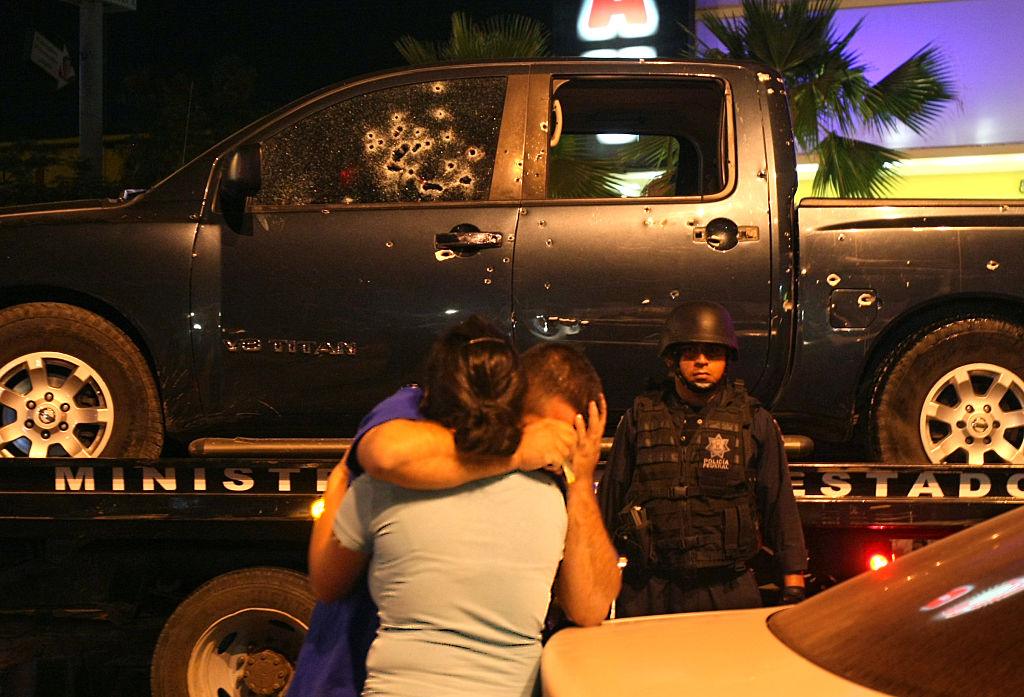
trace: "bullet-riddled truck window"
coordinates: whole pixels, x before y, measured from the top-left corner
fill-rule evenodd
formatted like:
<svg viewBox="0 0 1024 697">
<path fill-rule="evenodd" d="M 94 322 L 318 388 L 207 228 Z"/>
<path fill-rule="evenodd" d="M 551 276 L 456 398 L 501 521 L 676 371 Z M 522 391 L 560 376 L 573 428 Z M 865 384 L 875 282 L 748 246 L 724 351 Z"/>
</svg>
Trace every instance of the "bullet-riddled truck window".
<svg viewBox="0 0 1024 697">
<path fill-rule="evenodd" d="M 553 117 L 557 134 L 551 148 L 547 191 L 549 198 L 629 198 L 705 196 L 722 192 L 729 172 L 723 155 L 728 136 L 723 116 L 726 102 L 722 82 L 704 79 L 679 79 L 623 80 L 599 78 L 576 78 L 560 83 L 553 96 Z"/>
<path fill-rule="evenodd" d="M 419 83 L 381 90 L 344 100 L 311 115 L 263 141 L 263 186 L 257 201 L 263 205 L 307 205 L 480 200 L 488 197 L 501 121 L 505 90 L 505 78 L 477 78 Z"/>
</svg>

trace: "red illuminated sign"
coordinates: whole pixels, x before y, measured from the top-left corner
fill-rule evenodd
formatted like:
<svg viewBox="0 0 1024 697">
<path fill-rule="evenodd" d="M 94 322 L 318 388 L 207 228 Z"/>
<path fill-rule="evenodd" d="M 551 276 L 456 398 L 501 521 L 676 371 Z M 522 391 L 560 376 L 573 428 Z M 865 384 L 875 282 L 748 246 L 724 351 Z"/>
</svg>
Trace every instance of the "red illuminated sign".
<svg viewBox="0 0 1024 697">
<path fill-rule="evenodd" d="M 616 38 L 636 38 L 650 36 L 657 32 L 659 19 L 658 11 L 654 0 L 584 0 L 577 24 L 577 30 L 581 39 L 588 42 L 605 41 Z"/>
</svg>

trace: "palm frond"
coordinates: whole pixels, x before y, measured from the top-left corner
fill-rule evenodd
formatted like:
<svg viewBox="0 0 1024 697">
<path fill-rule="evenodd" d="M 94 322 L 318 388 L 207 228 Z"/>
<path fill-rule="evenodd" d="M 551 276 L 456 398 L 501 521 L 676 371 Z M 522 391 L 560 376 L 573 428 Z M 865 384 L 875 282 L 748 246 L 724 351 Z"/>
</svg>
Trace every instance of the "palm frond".
<svg viewBox="0 0 1024 697">
<path fill-rule="evenodd" d="M 557 147 L 552 149 L 549 156 L 548 196 L 552 198 L 613 198 L 622 196 L 620 188 L 625 182 L 621 175 L 621 163 L 616 159 L 608 159 L 595 156 L 590 147 L 593 140 L 588 136 L 563 135 Z"/>
<path fill-rule="evenodd" d="M 543 24 L 529 17 L 513 15 L 491 17 L 482 24 L 475 22 L 471 16 L 464 12 L 454 12 L 451 17 L 451 33 L 447 41 L 437 44 L 405 35 L 396 41 L 395 46 L 404 59 L 411 64 L 435 62 L 442 60 L 476 60 L 494 58 L 536 57 L 550 55 L 550 34 Z"/>
<path fill-rule="evenodd" d="M 819 165 L 813 184 L 814 195 L 825 195 L 831 190 L 844 197 L 861 198 L 873 198 L 884 197 L 898 179 L 898 175 L 890 166 L 902 158 L 901 152 L 871 143 L 841 136 L 835 133 L 828 133 L 820 141 L 815 151 Z"/>
<path fill-rule="evenodd" d="M 417 39 L 409 35 L 402 35 L 394 44 L 402 57 L 410 64 L 421 64 L 437 62 L 440 60 L 437 47 L 431 42 Z"/>
<path fill-rule="evenodd" d="M 927 45 L 880 80 L 867 92 L 865 100 L 861 104 L 861 114 L 865 121 L 880 131 L 893 131 L 902 123 L 918 134 L 922 134 L 934 121 L 948 104 L 956 100 L 951 69 L 935 47 Z"/>
<path fill-rule="evenodd" d="M 728 58 L 756 60 L 773 68 L 784 76 L 791 105 L 794 135 L 801 150 L 818 154 L 820 166 L 813 185 L 817 195 L 831 189 L 841 196 L 859 197 L 885 193 L 899 176 L 888 165 L 899 159 L 899 152 L 853 138 L 865 125 L 880 134 L 904 124 L 916 133 L 923 133 L 956 96 L 949 68 L 936 47 L 926 46 L 873 86 L 866 78 L 867 67 L 851 46 L 862 25 L 860 20 L 842 36 L 833 27 L 840 0 L 742 0 L 742 14 L 723 17 L 704 12 L 700 18 L 714 37 L 725 46 Z"/>
</svg>

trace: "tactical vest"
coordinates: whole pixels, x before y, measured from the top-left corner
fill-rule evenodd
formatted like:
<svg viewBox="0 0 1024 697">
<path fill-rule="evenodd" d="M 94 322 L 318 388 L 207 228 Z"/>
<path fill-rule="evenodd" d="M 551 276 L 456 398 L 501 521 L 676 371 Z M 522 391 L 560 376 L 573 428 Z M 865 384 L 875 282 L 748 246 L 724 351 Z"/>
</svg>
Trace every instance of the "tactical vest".
<svg viewBox="0 0 1024 697">
<path fill-rule="evenodd" d="M 628 494 L 625 514 L 640 515 L 650 526 L 651 548 L 647 565 L 678 573 L 732 566 L 738 569 L 758 551 L 759 547 L 753 478 L 754 474 L 749 465 L 755 451 L 751 430 L 753 401 L 739 382 L 724 387 L 711 406 L 698 416 L 696 435 L 686 445 L 682 444 L 670 411 L 661 399 L 646 395 L 636 398 L 633 407 L 637 425 L 636 467 Z"/>
</svg>

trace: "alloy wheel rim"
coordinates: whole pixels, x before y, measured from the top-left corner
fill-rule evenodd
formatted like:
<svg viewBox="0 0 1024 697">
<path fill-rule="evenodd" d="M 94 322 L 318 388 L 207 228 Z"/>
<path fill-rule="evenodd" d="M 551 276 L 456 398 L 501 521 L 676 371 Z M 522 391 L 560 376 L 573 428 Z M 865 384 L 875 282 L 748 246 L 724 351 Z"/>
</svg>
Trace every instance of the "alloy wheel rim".
<svg viewBox="0 0 1024 697">
<path fill-rule="evenodd" d="M 919 431 L 922 444 L 931 463 L 953 462 L 974 465 L 998 463 L 1024 463 L 1024 379 L 1005 367 L 988 363 L 971 363 L 952 369 L 936 381 L 929 390 L 920 414 Z"/>
<path fill-rule="evenodd" d="M 103 450 L 114 430 L 115 408 L 108 386 L 98 371 L 82 359 L 60 352 L 45 351 L 25 354 L 8 361 L 0 370 L 0 457 L 97 457 Z"/>
</svg>

